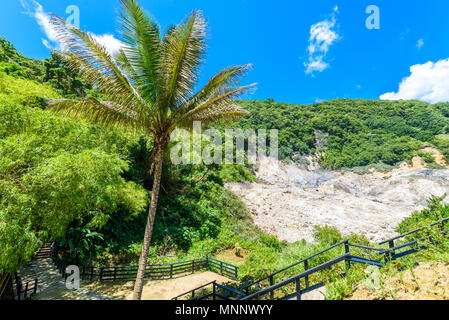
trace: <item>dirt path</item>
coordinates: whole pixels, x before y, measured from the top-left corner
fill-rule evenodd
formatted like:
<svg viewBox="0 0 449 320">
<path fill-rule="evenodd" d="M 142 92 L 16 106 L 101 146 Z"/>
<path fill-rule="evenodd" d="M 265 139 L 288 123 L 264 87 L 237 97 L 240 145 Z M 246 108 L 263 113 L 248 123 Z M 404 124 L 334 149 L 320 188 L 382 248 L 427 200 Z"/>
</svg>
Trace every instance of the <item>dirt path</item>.
<svg viewBox="0 0 449 320">
<path fill-rule="evenodd" d="M 144 285 L 142 300 L 169 300 L 178 295 L 213 281 L 215 280 L 219 283 L 231 282 L 232 280 L 215 273 L 208 271 L 207 272 L 197 273 L 174 279 L 166 280 L 148 280 Z M 129 300 L 131 298 L 134 285 L 134 281 L 127 281 L 129 282 L 101 283 L 93 283 L 82 286 L 84 288 L 105 294 L 116 298 Z"/>
</svg>

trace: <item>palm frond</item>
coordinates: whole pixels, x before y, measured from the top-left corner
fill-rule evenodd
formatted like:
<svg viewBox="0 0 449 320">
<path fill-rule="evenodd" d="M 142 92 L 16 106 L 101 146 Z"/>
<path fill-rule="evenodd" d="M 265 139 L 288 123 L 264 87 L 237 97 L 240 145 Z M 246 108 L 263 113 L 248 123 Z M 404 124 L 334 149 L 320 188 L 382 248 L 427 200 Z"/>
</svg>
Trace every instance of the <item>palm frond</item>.
<svg viewBox="0 0 449 320">
<path fill-rule="evenodd" d="M 160 67 L 162 52 L 162 42 L 160 36 L 160 27 L 147 16 L 135 0 L 121 0 L 122 7 L 123 9 L 120 14 L 121 34 L 121 40 L 127 45 L 122 49 L 130 68 L 131 66 L 133 71 L 131 76 L 138 85 L 140 93 L 145 100 L 154 102 L 161 91 L 162 80 L 161 76 Z"/>
<path fill-rule="evenodd" d="M 50 20 L 56 31 L 57 35 L 65 50 L 61 53 L 72 59 L 71 66 L 80 70 L 80 75 L 94 86 L 101 93 L 109 100 L 117 105 L 125 106 L 135 113 L 140 118 L 138 122 L 144 122 L 148 121 L 148 116 L 154 116 L 154 113 L 146 102 L 142 98 L 123 72 L 118 67 L 114 60 L 107 51 L 105 47 L 98 43 L 92 34 L 87 34 L 76 28 L 68 24 L 57 16 L 53 15 Z"/>
<path fill-rule="evenodd" d="M 235 104 L 226 104 L 210 111 L 201 113 L 194 116 L 190 118 L 184 120 L 178 123 L 178 126 L 188 128 L 192 126 L 192 121 L 200 121 L 207 126 L 210 123 L 215 122 L 219 120 L 224 120 L 233 121 L 242 116 L 248 114 L 248 111 Z"/>
<path fill-rule="evenodd" d="M 223 88 L 219 88 L 212 92 L 210 97 L 206 100 L 201 103 L 196 107 L 186 113 L 183 113 L 180 117 L 175 123 L 178 122 L 184 123 L 202 119 L 205 115 L 213 113 L 218 110 L 225 110 L 229 106 L 234 105 L 234 100 L 241 96 L 250 90 L 254 88 L 254 84 L 236 88 L 229 87 Z"/>
<path fill-rule="evenodd" d="M 164 47 L 164 57 L 163 66 L 166 90 L 166 94 L 164 98 L 164 103 L 159 104 L 164 108 L 168 107 L 173 109 L 185 102 L 192 96 L 194 87 L 197 84 L 199 68 L 204 59 L 206 34 L 206 22 L 200 11 L 193 11 L 186 21 L 174 28 L 165 36 Z"/>
<path fill-rule="evenodd" d="M 118 127 L 139 129 L 144 130 L 146 129 L 145 124 L 140 123 L 136 118 L 137 114 L 134 112 L 124 108 L 110 101 L 104 101 L 100 102 L 96 98 L 91 97 L 83 100 L 62 99 L 52 100 L 47 100 L 46 103 L 49 109 L 55 112 L 57 112 L 76 119 L 83 119 L 95 123 L 112 127 Z"/>
<path fill-rule="evenodd" d="M 238 87 L 240 84 L 240 79 L 245 76 L 252 67 L 251 63 L 243 66 L 234 66 L 228 67 L 223 69 L 209 80 L 207 84 L 197 93 L 187 101 L 179 107 L 179 111 L 182 113 L 188 112 L 196 107 L 200 103 L 207 99 L 214 92 L 216 92 L 222 88 Z"/>
</svg>

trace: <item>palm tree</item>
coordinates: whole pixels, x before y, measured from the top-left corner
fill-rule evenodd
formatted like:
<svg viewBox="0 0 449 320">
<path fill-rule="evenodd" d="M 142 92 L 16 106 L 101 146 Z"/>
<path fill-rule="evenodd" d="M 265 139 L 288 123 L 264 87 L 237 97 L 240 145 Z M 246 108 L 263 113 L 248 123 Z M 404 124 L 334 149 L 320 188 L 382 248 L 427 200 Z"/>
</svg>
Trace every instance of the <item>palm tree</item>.
<svg viewBox="0 0 449 320">
<path fill-rule="evenodd" d="M 94 35 L 82 31 L 66 23 L 60 18 L 53 14 L 51 21 L 57 33 L 63 50 L 59 53 L 70 59 L 69 66 L 75 70 L 80 70 L 80 75 L 96 88 L 104 99 L 87 98 L 82 100 L 58 100 L 49 102 L 49 109 L 77 118 L 81 118 L 104 125 L 131 128 L 152 136 L 154 141 L 152 169 L 154 176 L 151 198 L 142 249 L 133 295 L 133 299 L 140 300 L 143 288 L 144 275 L 158 200 L 163 162 L 163 154 L 167 150 L 170 136 L 174 129 L 181 127 L 190 127 L 193 121 L 208 123 L 225 118 L 232 119 L 247 112 L 233 102 L 254 85 L 240 86 L 239 81 L 250 70 L 251 65 L 233 66 L 224 69 L 210 79 L 204 87 L 195 93 L 200 65 L 204 60 L 207 25 L 200 11 L 194 11 L 180 24 L 169 29 L 165 35 L 161 36 L 158 24 L 145 14 L 143 10 L 135 0 L 121 0 L 120 25 L 120 34 L 123 45 L 118 56 L 113 57 L 96 39 Z"/>
</svg>

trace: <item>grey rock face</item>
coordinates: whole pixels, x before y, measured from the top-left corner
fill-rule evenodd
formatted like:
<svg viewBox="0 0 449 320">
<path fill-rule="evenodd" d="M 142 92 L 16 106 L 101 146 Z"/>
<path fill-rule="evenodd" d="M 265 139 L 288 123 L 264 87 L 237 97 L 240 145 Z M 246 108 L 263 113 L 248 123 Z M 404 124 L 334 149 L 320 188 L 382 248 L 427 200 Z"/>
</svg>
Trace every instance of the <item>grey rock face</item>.
<svg viewBox="0 0 449 320">
<path fill-rule="evenodd" d="M 258 183 L 230 183 L 225 186 L 242 198 L 252 213 L 255 223 L 268 233 L 275 235 L 281 240 L 292 242 L 302 239 L 313 241 L 313 231 L 315 225 L 328 225 L 337 227 L 345 236 L 352 233 L 365 234 L 371 241 L 380 241 L 395 235 L 394 229 L 402 220 L 416 210 L 420 210 L 426 207 L 426 201 L 431 195 L 440 196 L 449 192 L 449 170 L 434 170 L 422 169 L 418 170 L 396 169 L 388 174 L 375 173 L 364 175 L 319 170 L 310 171 L 272 159 L 266 158 L 257 164 Z"/>
</svg>

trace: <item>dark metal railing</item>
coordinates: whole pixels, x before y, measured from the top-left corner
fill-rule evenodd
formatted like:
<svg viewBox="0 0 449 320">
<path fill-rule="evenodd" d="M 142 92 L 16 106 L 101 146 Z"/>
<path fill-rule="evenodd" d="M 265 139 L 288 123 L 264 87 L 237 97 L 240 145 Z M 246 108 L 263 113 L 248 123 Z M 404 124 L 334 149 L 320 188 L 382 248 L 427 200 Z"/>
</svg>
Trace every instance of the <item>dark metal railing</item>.
<svg viewBox="0 0 449 320">
<path fill-rule="evenodd" d="M 255 287 L 264 281 L 269 280 L 270 285 L 274 285 L 274 277 L 279 274 L 284 272 L 301 264 L 304 264 L 304 270 L 306 271 L 310 268 L 309 262 L 310 260 L 327 252 L 340 246 L 348 243 L 350 239 L 346 239 L 334 245 L 315 254 L 308 257 L 288 266 L 269 275 L 259 280 L 250 283 L 242 287 L 241 290 L 246 292 L 248 294 L 251 287 Z M 308 285 L 309 279 L 308 274 L 305 280 Z"/>
<path fill-rule="evenodd" d="M 392 238 L 379 243 L 380 246 L 388 242 L 389 246 L 388 249 L 371 247 L 357 244 L 349 243 L 349 239 L 344 240 L 330 247 L 271 274 L 261 279 L 242 287 L 242 291 L 237 291 L 242 296 L 241 300 L 266 299 L 274 300 L 276 292 L 278 299 L 301 299 L 301 295 L 324 286 L 324 281 L 311 285 L 310 282 L 310 276 L 316 273 L 330 268 L 344 261 L 346 266 L 345 271 L 337 276 L 346 276 L 348 270 L 351 266 L 351 262 L 357 263 L 374 265 L 380 267 L 392 260 L 414 253 L 424 249 L 428 249 L 430 245 L 438 243 L 433 234 L 403 243 L 395 245 L 395 241 L 424 230 L 427 228 L 439 225 L 441 229 L 437 232 L 446 238 L 449 233 L 449 229 L 445 230 L 445 224 L 449 219 L 449 217 L 440 221 L 433 223 L 427 227 L 422 227 Z M 322 254 L 340 246 L 344 246 L 344 254 L 341 255 L 311 268 L 307 265 L 309 260 Z M 274 276 L 301 264 L 304 264 L 304 271 L 278 283 L 274 284 Z M 380 259 L 384 258 L 384 262 L 370 258 L 353 255 L 350 251 L 350 247 L 374 252 Z M 216 298 L 229 299 L 226 296 L 217 294 L 216 288 L 224 288 L 231 293 L 236 290 L 217 284 L 213 281 L 213 291 L 201 297 L 206 299 L 210 297 Z M 271 285 L 249 295 L 249 288 L 257 285 L 268 279 Z M 293 286 L 293 293 L 279 292 L 283 288 L 292 291 Z M 407 248 L 407 250 L 399 252 L 398 251 Z M 196 299 L 201 299 L 197 295 Z"/>
<path fill-rule="evenodd" d="M 216 280 L 208 283 L 189 291 L 183 293 L 171 299 L 176 300 L 185 297 L 189 300 L 206 300 L 210 299 L 215 300 L 238 300 L 246 296 L 245 293 L 233 288 L 216 283 Z"/>
<path fill-rule="evenodd" d="M 28 281 L 24 283 L 23 282 L 20 276 L 16 273 L 14 273 L 16 285 L 16 292 L 17 300 L 25 300 L 29 299 L 34 295 L 36 294 L 38 285 L 38 279 L 36 278 L 33 280 Z"/>
<path fill-rule="evenodd" d="M 161 264 L 147 265 L 144 277 L 148 279 L 171 279 L 178 275 L 184 275 L 188 273 L 193 273 L 205 269 L 211 270 L 234 280 L 238 278 L 238 267 L 234 265 L 209 257 L 196 259 L 168 264 Z M 132 266 L 114 266 L 110 267 L 84 266 L 80 266 L 80 275 L 82 279 L 90 281 L 97 280 L 101 282 L 106 281 L 133 280 L 137 277 L 138 265 Z M 52 243 L 51 248 L 50 255 L 61 274 L 66 277 L 65 271 L 66 265 L 63 260 L 59 257 L 57 250 L 57 243 Z"/>
<path fill-rule="evenodd" d="M 445 230 L 445 224 L 449 221 L 449 217 L 441 220 L 424 227 L 418 228 L 408 232 L 389 239 L 381 242 L 378 244 L 381 245 L 388 244 L 388 249 L 384 249 L 384 256 L 385 262 L 391 261 L 407 255 L 415 253 L 421 250 L 427 249 L 429 245 L 435 244 L 439 241 L 435 241 L 433 235 L 426 236 L 403 243 L 397 244 L 395 242 L 406 237 L 419 232 L 427 230 L 435 226 L 439 226 L 440 230 L 437 232 L 445 236 L 448 234 L 449 230 Z M 406 249 L 408 250 L 401 250 Z"/>
</svg>

